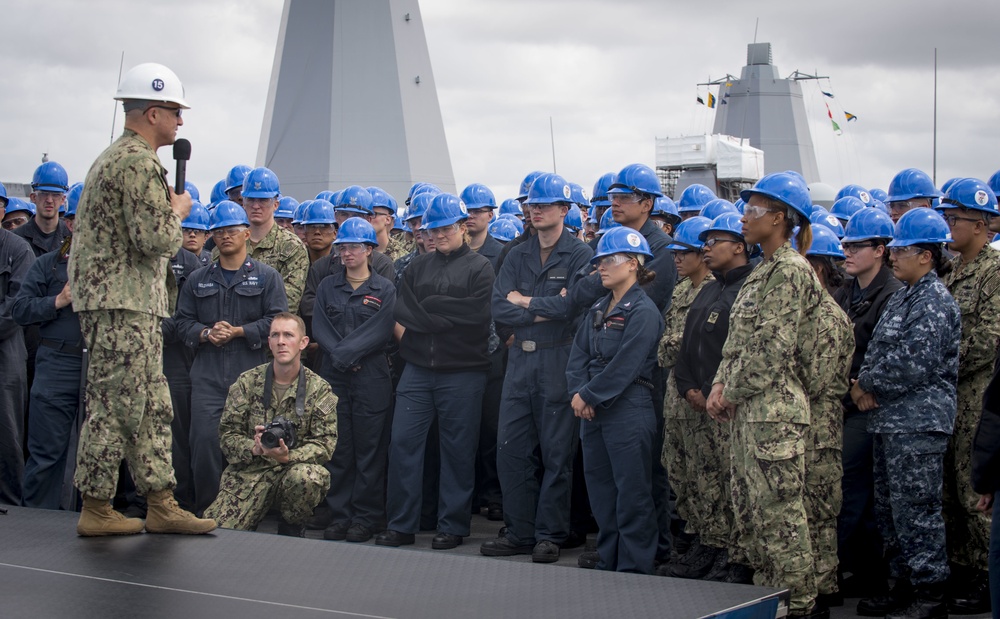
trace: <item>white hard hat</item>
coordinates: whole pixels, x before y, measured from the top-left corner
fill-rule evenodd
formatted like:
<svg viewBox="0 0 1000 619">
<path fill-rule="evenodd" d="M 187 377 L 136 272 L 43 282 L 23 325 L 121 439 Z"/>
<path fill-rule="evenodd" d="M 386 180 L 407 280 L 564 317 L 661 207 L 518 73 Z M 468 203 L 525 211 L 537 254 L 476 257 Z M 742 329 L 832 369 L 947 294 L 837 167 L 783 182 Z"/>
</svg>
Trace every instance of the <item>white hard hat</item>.
<svg viewBox="0 0 1000 619">
<path fill-rule="evenodd" d="M 125 75 L 114 98 L 118 100 L 139 100 L 158 101 L 175 103 L 185 109 L 190 108 L 185 99 L 184 88 L 176 74 L 165 66 L 157 63 L 143 63 L 132 68 Z"/>
</svg>

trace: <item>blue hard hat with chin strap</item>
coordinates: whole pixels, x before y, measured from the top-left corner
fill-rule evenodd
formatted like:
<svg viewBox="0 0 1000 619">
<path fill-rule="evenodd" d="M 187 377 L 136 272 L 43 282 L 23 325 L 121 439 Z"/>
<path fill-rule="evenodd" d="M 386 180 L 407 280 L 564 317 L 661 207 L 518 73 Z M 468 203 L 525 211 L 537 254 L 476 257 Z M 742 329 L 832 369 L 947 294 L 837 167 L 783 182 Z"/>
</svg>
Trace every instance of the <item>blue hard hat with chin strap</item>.
<svg viewBox="0 0 1000 619">
<path fill-rule="evenodd" d="M 373 227 L 368 221 L 356 217 L 352 217 L 343 223 L 340 227 L 337 238 L 334 242 L 335 245 L 339 244 L 356 243 L 368 245 L 374 247 L 378 246 L 377 236 Z"/>
<path fill-rule="evenodd" d="M 808 187 L 801 175 L 793 171 L 785 171 L 766 175 L 758 181 L 752 188 L 741 191 L 740 197 L 748 204 L 753 194 L 761 195 L 780 202 L 793 209 L 799 216 L 807 221 L 812 212 L 812 205 Z"/>
<path fill-rule="evenodd" d="M 953 241 L 949 226 L 940 213 L 932 209 L 924 208 L 917 208 L 906 211 L 895 224 L 893 240 L 888 243 L 888 247 L 902 247 L 920 244 L 931 244 L 948 243 Z"/>
<path fill-rule="evenodd" d="M 677 251 L 700 251 L 704 245 L 704 240 L 701 234 L 708 231 L 714 221 L 702 216 L 694 216 L 680 223 L 674 231 L 673 236 L 673 242 L 666 248 Z"/>
<path fill-rule="evenodd" d="M 957 208 L 964 208 L 989 214 L 994 216 L 998 214 L 998 200 L 993 190 L 983 181 L 973 178 L 962 178 L 955 181 L 949 188 L 937 209 L 942 210 Z"/>
<path fill-rule="evenodd" d="M 616 175 L 608 190 L 609 197 L 613 194 L 624 194 L 635 193 L 659 197 L 663 196 L 659 180 L 655 172 L 650 167 L 643 164 L 635 163 L 626 166 Z"/>
<path fill-rule="evenodd" d="M 434 197 L 424 214 L 421 229 L 428 230 L 445 227 L 464 221 L 468 218 L 467 208 L 460 198 L 451 194 L 443 193 Z"/>
<path fill-rule="evenodd" d="M 31 185 L 32 191 L 44 191 L 56 193 L 66 193 L 69 188 L 68 175 L 65 169 L 58 163 L 54 161 L 49 161 L 38 166 L 34 172 Z"/>
<path fill-rule="evenodd" d="M 224 193 L 226 194 L 233 189 L 242 187 L 246 176 L 253 169 L 249 166 L 240 164 L 233 167 L 228 173 L 224 182 Z"/>
<path fill-rule="evenodd" d="M 245 211 L 243 207 L 236 203 L 228 200 L 224 200 L 217 205 L 211 216 L 209 229 L 212 230 L 233 226 L 249 226 L 249 222 Z"/>
<path fill-rule="evenodd" d="M 598 243 L 597 250 L 591 260 L 591 264 L 596 264 L 604 257 L 616 254 L 623 254 L 639 255 L 649 258 L 653 257 L 648 242 L 639 232 L 631 228 L 620 226 L 609 230 L 603 235 Z"/>
<path fill-rule="evenodd" d="M 894 232 L 894 225 L 889 215 L 876 208 L 861 210 L 852 215 L 846 226 L 842 243 L 848 243 L 859 242 L 874 239 L 892 239 Z"/>
</svg>

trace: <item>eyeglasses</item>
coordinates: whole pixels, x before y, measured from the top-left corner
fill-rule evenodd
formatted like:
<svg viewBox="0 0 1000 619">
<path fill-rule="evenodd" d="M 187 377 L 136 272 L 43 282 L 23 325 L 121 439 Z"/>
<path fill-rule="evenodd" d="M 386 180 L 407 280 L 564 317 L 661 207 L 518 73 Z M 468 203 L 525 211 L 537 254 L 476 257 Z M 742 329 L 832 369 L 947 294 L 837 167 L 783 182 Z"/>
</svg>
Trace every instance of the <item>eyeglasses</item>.
<svg viewBox="0 0 1000 619">
<path fill-rule="evenodd" d="M 149 105 L 146 109 L 147 111 L 154 108 L 161 109 L 173 112 L 177 118 L 182 118 L 182 108 L 160 105 Z"/>
<path fill-rule="evenodd" d="M 556 203 L 541 204 L 539 203 L 533 203 L 531 204 L 522 204 L 522 210 L 527 211 L 532 209 L 539 210 L 547 210 L 557 205 Z"/>
<path fill-rule="evenodd" d="M 735 243 L 742 243 L 742 241 L 737 241 L 737 240 L 718 237 L 713 237 L 705 240 L 704 245 L 705 248 L 713 248 L 717 244 L 722 242 Z"/>
<path fill-rule="evenodd" d="M 56 201 L 60 200 L 65 197 L 65 194 L 61 192 L 55 192 L 40 190 L 35 192 L 33 197 L 40 202 L 49 200 Z"/>
<path fill-rule="evenodd" d="M 609 195 L 611 203 L 626 204 L 634 204 L 640 202 L 644 197 L 635 193 L 615 193 Z"/>
<path fill-rule="evenodd" d="M 229 226 L 231 227 L 218 228 L 212 231 L 212 235 L 215 237 L 222 237 L 235 236 L 248 229 L 244 226 Z"/>
<path fill-rule="evenodd" d="M 11 230 L 16 228 L 27 223 L 29 218 L 25 217 L 13 217 L 15 218 L 8 219 L 2 222 L 2 228 L 7 230 Z"/>
<path fill-rule="evenodd" d="M 337 244 L 337 248 L 340 253 L 360 253 L 365 251 L 367 245 L 359 243 L 344 243 L 340 244 Z"/>
<path fill-rule="evenodd" d="M 607 268 L 624 263 L 630 260 L 630 257 L 622 253 L 618 253 L 603 257 L 596 261 L 597 266 Z"/>
<path fill-rule="evenodd" d="M 204 234 L 207 232 L 202 230 L 193 228 L 182 228 L 182 233 L 186 235 L 194 235 L 196 236 L 200 234 Z"/>
<path fill-rule="evenodd" d="M 889 247 L 890 254 L 896 257 L 903 257 L 909 255 L 917 255 L 926 251 L 918 247 L 912 246 L 903 246 L 899 247 Z"/>
<path fill-rule="evenodd" d="M 476 208 L 474 209 L 468 209 L 468 215 L 473 216 L 492 215 L 492 208 Z"/>
<path fill-rule="evenodd" d="M 243 206 L 248 209 L 253 208 L 258 208 L 262 209 L 273 208 L 276 198 L 243 198 Z"/>
<path fill-rule="evenodd" d="M 921 206 L 925 206 L 924 202 L 916 202 L 913 200 L 903 200 L 897 201 L 888 202 L 887 205 L 890 211 L 905 211 L 911 208 Z"/>
<path fill-rule="evenodd" d="M 451 225 L 425 230 L 425 234 L 434 237 L 448 237 L 453 235 L 459 228 L 459 224 L 451 224 Z"/>
<path fill-rule="evenodd" d="M 747 220 L 756 220 L 768 213 L 776 213 L 780 211 L 756 205 L 746 205 L 744 208 L 744 214 Z"/>
<path fill-rule="evenodd" d="M 853 255 L 866 248 L 874 248 L 878 246 L 878 243 L 868 242 L 860 242 L 858 243 L 845 243 L 842 245 L 843 253 Z"/>
<path fill-rule="evenodd" d="M 336 229 L 336 224 L 330 223 L 318 223 L 314 224 L 305 224 L 304 226 L 307 232 L 309 231 L 324 232 L 330 231 Z"/>
<path fill-rule="evenodd" d="M 962 217 L 955 215 L 944 215 L 944 220 L 948 223 L 949 227 L 954 227 L 958 221 L 978 222 L 983 221 L 981 218 L 972 218 Z"/>
</svg>

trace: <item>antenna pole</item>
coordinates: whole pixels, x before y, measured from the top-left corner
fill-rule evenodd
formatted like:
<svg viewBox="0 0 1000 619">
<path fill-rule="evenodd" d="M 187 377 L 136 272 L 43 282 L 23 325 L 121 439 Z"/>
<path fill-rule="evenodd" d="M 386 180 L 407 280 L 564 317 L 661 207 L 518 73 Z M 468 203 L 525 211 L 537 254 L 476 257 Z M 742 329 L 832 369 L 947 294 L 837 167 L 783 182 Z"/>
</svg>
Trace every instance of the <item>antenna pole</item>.
<svg viewBox="0 0 1000 619">
<path fill-rule="evenodd" d="M 116 118 L 119 102 L 114 100 L 113 118 L 109 143 L 110 144 L 114 142 Z M 124 57 L 124 49 L 121 55 L 119 71 L 118 77 L 118 81 L 116 84 L 116 89 L 121 82 L 121 79 L 123 67 Z"/>
<path fill-rule="evenodd" d="M 553 173 L 557 173 L 556 164 L 556 160 L 554 138 L 554 130 L 553 119 L 550 115 L 550 136 L 552 153 L 553 165 Z"/>
<path fill-rule="evenodd" d="M 932 158 L 932 180 L 936 186 L 936 166 L 937 144 L 937 48 L 934 48 L 934 58 L 933 97 L 933 135 Z"/>
<path fill-rule="evenodd" d="M 755 27 L 754 38 L 753 42 L 756 43 L 757 41 L 757 37 L 759 22 L 759 17 L 757 17 L 755 23 Z"/>
</svg>

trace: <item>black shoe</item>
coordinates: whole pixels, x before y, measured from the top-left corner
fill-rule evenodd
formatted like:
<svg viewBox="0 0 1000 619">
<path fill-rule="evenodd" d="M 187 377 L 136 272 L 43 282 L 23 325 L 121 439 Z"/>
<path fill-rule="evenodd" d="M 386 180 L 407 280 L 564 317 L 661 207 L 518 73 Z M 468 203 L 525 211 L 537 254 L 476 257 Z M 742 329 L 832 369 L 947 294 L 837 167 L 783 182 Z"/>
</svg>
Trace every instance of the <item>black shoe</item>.
<svg viewBox="0 0 1000 619">
<path fill-rule="evenodd" d="M 967 586 L 949 595 L 947 601 L 948 612 L 951 614 L 960 615 L 985 614 L 991 611 L 991 601 L 989 587 L 988 575 L 987 571 L 976 570 Z"/>
<path fill-rule="evenodd" d="M 685 555 L 679 563 L 667 563 L 666 568 L 667 576 L 688 579 L 699 579 L 707 574 L 712 568 L 718 555 L 723 551 L 701 543 L 696 549 Z"/>
<path fill-rule="evenodd" d="M 857 607 L 857 614 L 862 616 L 875 617 L 883 617 L 890 613 L 907 607 L 914 600 L 914 593 L 912 585 L 908 579 L 900 578 L 889 592 L 861 599 Z"/>
<path fill-rule="evenodd" d="M 712 581 L 735 584 L 744 584 L 753 585 L 753 580 L 754 570 L 747 566 L 739 563 L 729 563 L 725 571 L 722 572 Z"/>
<path fill-rule="evenodd" d="M 548 539 L 537 542 L 531 552 L 532 560 L 535 563 L 553 563 L 559 560 L 560 554 L 560 549 L 558 545 Z"/>
<path fill-rule="evenodd" d="M 283 521 L 278 525 L 277 532 L 278 535 L 305 538 L 306 525 L 302 524 L 291 524 Z"/>
<path fill-rule="evenodd" d="M 943 599 L 927 599 L 918 596 L 906 607 L 886 615 L 886 619 L 948 619 L 948 607 Z"/>
<path fill-rule="evenodd" d="M 596 551 L 585 551 L 578 557 L 578 567 L 586 569 L 595 569 L 600 560 L 600 554 Z"/>
<path fill-rule="evenodd" d="M 346 537 L 345 538 L 347 542 L 358 543 L 363 543 L 368 541 L 374 536 L 370 528 L 360 524 L 352 524 L 346 533 Z"/>
<path fill-rule="evenodd" d="M 333 518 L 333 514 L 330 508 L 325 503 L 315 508 L 312 516 L 305 523 L 306 528 L 310 530 L 322 530 L 326 529 L 331 525 Z"/>
<path fill-rule="evenodd" d="M 825 593 L 818 594 L 816 600 L 816 604 L 827 608 L 838 607 L 842 607 L 844 604 L 844 598 L 843 594 L 839 592 Z"/>
<path fill-rule="evenodd" d="M 487 512 L 486 516 L 489 521 L 503 521 L 504 517 L 503 509 L 502 504 L 498 503 L 490 503 L 487 507 Z"/>
<path fill-rule="evenodd" d="M 803 612 L 788 613 L 789 619 L 830 619 L 830 612 L 828 608 L 817 603 L 814 603 L 813 607 L 809 611 Z"/>
<path fill-rule="evenodd" d="M 505 534 L 505 528 L 503 528 L 500 535 L 495 539 L 486 541 L 480 546 L 480 553 L 486 556 L 512 556 L 532 553 L 534 545 L 518 545 L 511 541 Z"/>
<path fill-rule="evenodd" d="M 415 541 L 415 535 L 392 530 L 386 530 L 376 536 L 375 541 L 376 545 L 394 547 L 399 547 L 405 545 L 412 545 Z"/>
<path fill-rule="evenodd" d="M 439 532 L 432 538 L 432 549 L 443 550 L 452 549 L 463 543 L 463 539 L 462 536 Z"/>
<path fill-rule="evenodd" d="M 558 544 L 559 548 L 564 549 L 571 549 L 583 546 L 586 542 L 586 533 L 582 534 L 571 530 L 566 539 L 562 542 Z"/>
<path fill-rule="evenodd" d="M 730 567 L 728 551 L 723 549 L 716 555 L 716 559 L 711 568 L 701 579 L 707 581 L 717 581 L 727 574 Z"/>
<path fill-rule="evenodd" d="M 329 526 L 324 530 L 323 537 L 325 540 L 338 541 L 342 541 L 346 539 L 350 527 L 350 523 L 346 522 L 336 523 Z"/>
</svg>

